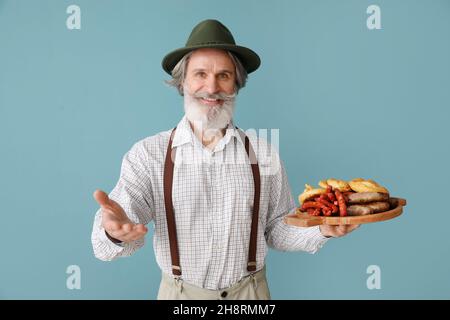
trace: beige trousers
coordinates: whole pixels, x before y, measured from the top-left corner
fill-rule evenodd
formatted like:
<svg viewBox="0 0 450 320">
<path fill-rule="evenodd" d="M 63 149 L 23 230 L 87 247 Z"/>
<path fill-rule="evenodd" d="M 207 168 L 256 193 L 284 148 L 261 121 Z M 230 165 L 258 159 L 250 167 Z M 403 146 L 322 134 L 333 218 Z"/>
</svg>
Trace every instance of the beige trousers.
<svg viewBox="0 0 450 320">
<path fill-rule="evenodd" d="M 245 277 L 229 288 L 218 290 L 205 289 L 183 282 L 183 280 L 174 278 L 174 276 L 162 272 L 162 278 L 157 298 L 159 300 L 232 300 L 270 300 L 270 294 L 267 282 L 265 270 L 265 265 L 262 269 L 250 275 Z"/>
</svg>

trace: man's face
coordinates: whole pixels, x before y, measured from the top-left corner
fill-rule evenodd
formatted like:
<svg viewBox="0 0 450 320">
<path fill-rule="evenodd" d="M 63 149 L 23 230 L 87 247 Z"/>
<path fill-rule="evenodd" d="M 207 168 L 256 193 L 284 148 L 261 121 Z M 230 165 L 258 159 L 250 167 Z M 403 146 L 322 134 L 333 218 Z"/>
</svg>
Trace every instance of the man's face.
<svg viewBox="0 0 450 320">
<path fill-rule="evenodd" d="M 235 69 L 235 65 L 226 51 L 215 49 L 198 49 L 192 53 L 187 65 L 185 78 L 183 84 L 185 100 L 185 109 L 188 119 L 192 122 L 200 123 L 203 128 L 222 128 L 226 126 L 231 119 L 234 110 L 235 84 L 236 78 Z"/>
<path fill-rule="evenodd" d="M 234 93 L 235 89 L 235 65 L 226 51 L 215 49 L 199 49 L 194 51 L 188 62 L 185 79 L 185 86 L 190 94 L 202 92 L 207 93 L 211 95 L 220 93 L 224 93 L 229 95 Z M 212 101 L 200 98 L 197 100 L 204 105 L 211 106 L 221 105 L 224 103 L 220 99 L 217 101 Z"/>
</svg>

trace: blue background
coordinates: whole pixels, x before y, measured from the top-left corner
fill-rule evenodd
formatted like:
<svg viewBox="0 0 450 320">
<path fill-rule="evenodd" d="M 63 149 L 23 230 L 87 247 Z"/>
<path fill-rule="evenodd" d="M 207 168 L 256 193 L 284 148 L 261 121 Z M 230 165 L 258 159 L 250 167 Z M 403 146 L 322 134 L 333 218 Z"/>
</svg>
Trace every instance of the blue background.
<svg viewBox="0 0 450 320">
<path fill-rule="evenodd" d="M 295 199 L 306 183 L 314 184 L 326 177 L 349 179 L 357 177 L 372 178 L 389 188 L 392 195 L 406 198 L 409 202 L 403 215 L 392 221 L 365 225 L 347 237 L 332 240 L 317 254 L 270 251 L 267 260 L 269 286 L 274 299 L 369 299 L 450 298 L 450 248 L 448 238 L 450 219 L 448 204 L 450 113 L 450 0 L 419 1 L 367 1 L 363 0 L 327 1 L 205 1 L 126 1 L 0 0 L 0 196 L 1 210 L 0 299 L 156 299 L 160 278 L 149 233 L 146 246 L 131 257 L 108 263 L 94 259 L 90 241 L 91 228 L 97 205 L 91 196 L 96 187 L 110 192 L 117 181 L 122 157 L 136 141 L 174 126 L 183 115 L 181 96 L 162 82 L 168 78 L 159 65 L 167 51 L 183 46 L 194 25 L 206 18 L 217 18 L 230 28 L 237 42 L 258 52 L 262 59 L 261 69 L 250 75 L 248 85 L 239 94 L 234 121 L 242 128 L 280 128 L 280 149 Z M 372 4 L 380 5 L 382 30 L 368 30 L 366 8 Z M 73 263 L 81 267 L 81 290 L 68 290 L 66 268 Z M 81 30 L 68 30 L 66 9 L 71 3 L 81 7 Z M 378 265 L 381 269 L 381 290 L 369 290 L 366 285 L 368 265 Z"/>
</svg>

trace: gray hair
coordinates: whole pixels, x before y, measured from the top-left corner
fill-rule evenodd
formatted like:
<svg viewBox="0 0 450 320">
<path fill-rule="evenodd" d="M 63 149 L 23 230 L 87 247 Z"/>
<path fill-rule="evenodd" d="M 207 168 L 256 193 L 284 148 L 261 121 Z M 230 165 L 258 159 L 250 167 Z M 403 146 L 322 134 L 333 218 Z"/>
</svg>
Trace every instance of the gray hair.
<svg viewBox="0 0 450 320">
<path fill-rule="evenodd" d="M 172 79 L 164 81 L 169 85 L 174 87 L 177 89 L 181 96 L 183 96 L 183 84 L 186 74 L 187 63 L 190 57 L 194 51 L 190 51 L 182 57 L 182 59 L 176 64 L 171 73 L 172 75 Z M 227 51 L 228 54 L 233 62 L 235 66 L 236 81 L 235 86 L 235 92 L 238 93 L 241 88 L 245 87 L 247 81 L 248 75 L 246 71 L 238 57 L 234 53 Z"/>
</svg>

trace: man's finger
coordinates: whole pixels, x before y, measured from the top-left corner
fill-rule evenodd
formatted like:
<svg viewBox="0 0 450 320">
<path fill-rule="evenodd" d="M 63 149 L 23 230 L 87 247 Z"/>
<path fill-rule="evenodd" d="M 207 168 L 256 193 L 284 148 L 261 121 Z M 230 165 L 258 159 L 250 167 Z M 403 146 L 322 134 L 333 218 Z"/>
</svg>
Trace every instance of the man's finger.
<svg viewBox="0 0 450 320">
<path fill-rule="evenodd" d="M 338 235 L 342 235 L 345 234 L 347 229 L 347 225 L 340 225 L 336 228 L 338 229 L 336 231 L 340 234 Z"/>
<path fill-rule="evenodd" d="M 142 224 L 138 224 L 134 225 L 131 231 L 123 235 L 123 237 L 125 240 L 126 241 L 134 241 L 143 238 L 147 232 L 147 228 Z"/>
<path fill-rule="evenodd" d="M 358 225 L 341 225 L 339 231 L 342 235 L 345 235 L 351 232 L 356 229 L 356 228 L 360 226 Z"/>
<path fill-rule="evenodd" d="M 350 232 L 360 227 L 360 225 L 349 225 L 347 232 Z"/>
<path fill-rule="evenodd" d="M 129 235 L 132 234 L 132 227 L 128 226 L 129 227 L 123 226 L 126 224 L 118 223 L 118 227 L 114 229 L 107 229 L 108 233 L 115 238 L 123 241 L 127 241 L 129 239 Z"/>
<path fill-rule="evenodd" d="M 133 227 L 131 223 L 124 223 L 113 221 L 111 221 L 106 223 L 105 229 L 107 229 L 108 233 L 113 232 L 116 237 L 120 237 L 121 239 L 128 236 L 132 230 L 134 228 Z"/>
<path fill-rule="evenodd" d="M 110 204 L 110 200 L 107 194 L 101 190 L 96 190 L 93 194 L 94 199 L 97 201 L 100 206 L 104 207 L 108 207 L 112 204 Z"/>
<path fill-rule="evenodd" d="M 130 233 L 133 229 L 133 224 L 131 223 L 126 223 L 121 226 L 121 230 L 126 233 Z"/>
<path fill-rule="evenodd" d="M 121 225 L 118 221 L 110 220 L 107 220 L 103 221 L 103 227 L 109 232 L 117 232 L 122 231 L 121 229 Z"/>
<path fill-rule="evenodd" d="M 147 232 L 148 230 L 146 226 L 142 224 L 136 224 L 135 226 L 134 224 L 133 230 L 138 232 L 142 234 L 148 233 Z"/>
<path fill-rule="evenodd" d="M 141 232 L 137 231 L 131 231 L 130 233 L 126 235 L 126 236 L 127 241 L 134 241 L 140 239 L 144 237 L 146 233 Z"/>
</svg>

